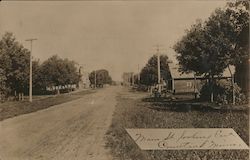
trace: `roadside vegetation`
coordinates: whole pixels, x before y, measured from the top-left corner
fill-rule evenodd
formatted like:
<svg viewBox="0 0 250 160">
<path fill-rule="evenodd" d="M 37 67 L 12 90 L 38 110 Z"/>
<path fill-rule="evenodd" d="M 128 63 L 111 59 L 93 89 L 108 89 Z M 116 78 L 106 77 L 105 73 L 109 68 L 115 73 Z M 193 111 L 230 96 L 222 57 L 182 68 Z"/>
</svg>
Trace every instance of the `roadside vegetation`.
<svg viewBox="0 0 250 160">
<path fill-rule="evenodd" d="M 108 85 L 106 84 L 111 85 L 113 82 L 111 76 L 109 74 L 108 70 L 104 69 L 101 69 L 93 71 L 89 74 L 89 78 L 91 85 L 91 86 L 100 87 L 98 88 L 105 86 L 103 85 Z"/>
<path fill-rule="evenodd" d="M 26 48 L 19 42 L 18 42 L 13 33 L 7 32 L 3 34 L 0 40 L 0 99 L 3 103 L 3 101 L 15 99 L 16 100 L 24 100 L 24 96 L 28 95 L 29 91 L 30 57 L 30 51 Z M 79 83 L 81 75 L 78 71 L 76 62 L 72 61 L 68 59 L 63 59 L 55 55 L 49 58 L 42 63 L 37 59 L 32 60 L 33 71 L 32 75 L 33 79 L 32 81 L 33 85 L 33 94 L 40 95 L 48 94 L 59 93 L 61 88 L 62 89 L 70 91 L 74 89 L 74 88 L 68 86 L 76 85 Z M 54 88 L 49 90 L 48 88 Z"/>
<path fill-rule="evenodd" d="M 249 84 L 248 80 L 249 74 L 249 5 L 248 1 L 239 1 L 235 2 L 228 2 L 224 8 L 217 8 L 207 19 L 203 20 L 197 19 L 196 23 L 195 23 L 185 30 L 185 34 L 177 41 L 173 48 L 176 53 L 176 57 L 178 61 L 178 72 L 189 74 L 203 78 L 204 83 L 200 89 L 194 88 L 195 92 L 201 96 L 201 100 L 222 105 L 232 104 L 235 105 L 245 103 L 246 105 L 249 89 Z M 146 90 L 153 86 L 158 86 L 157 61 L 157 56 L 153 55 L 148 61 L 146 65 L 142 68 L 140 72 L 129 79 L 130 84 L 134 84 L 141 90 Z M 161 84 L 164 84 L 161 82 L 166 82 L 165 86 L 166 90 L 170 90 L 175 93 L 175 90 L 172 85 L 174 77 L 170 70 L 169 64 L 171 62 L 166 55 L 160 55 L 159 59 L 160 63 Z M 227 77 L 222 74 L 226 71 L 227 71 L 231 74 Z"/>
<path fill-rule="evenodd" d="M 248 108 L 238 111 L 215 110 L 211 109 L 200 110 L 193 108 L 186 108 L 183 105 L 181 108 L 173 109 L 167 104 L 158 105 L 160 103 L 142 101 L 144 100 L 140 97 L 143 93 L 126 92 L 126 91 L 117 97 L 118 102 L 109 131 L 107 133 L 107 142 L 106 146 L 110 149 L 115 159 L 138 160 L 160 160 L 164 159 L 169 160 L 220 160 L 224 159 L 229 160 L 248 160 L 248 150 L 175 150 L 171 151 L 167 150 L 163 151 L 145 151 L 141 150 L 128 134 L 125 130 L 125 128 L 217 128 L 233 128 L 238 135 L 243 139 L 246 144 L 249 144 L 248 139 L 249 134 L 248 119 L 249 121 L 248 112 Z"/>
<path fill-rule="evenodd" d="M 4 103 L 0 103 L 0 121 L 5 120 L 3 119 L 11 118 L 16 116 L 33 112 L 51 107 L 55 105 L 61 104 L 64 103 L 81 98 L 83 95 L 93 93 L 95 92 L 92 90 L 84 90 L 79 92 L 64 94 L 59 95 L 55 95 L 47 96 L 48 97 L 41 96 L 38 98 L 33 100 L 33 102 L 31 103 L 27 101 L 9 101 Z"/>
<path fill-rule="evenodd" d="M 208 81 L 207 85 L 209 88 L 206 92 L 210 94 L 209 98 L 211 102 L 215 101 L 214 96 L 216 87 L 218 87 L 215 77 L 221 77 L 224 70 L 228 69 L 232 77 L 231 84 L 231 90 L 232 94 L 227 94 L 228 90 L 220 84 L 222 93 L 224 89 L 225 101 L 227 96 L 232 97 L 232 103 L 235 104 L 236 96 L 234 92 L 238 86 L 234 83 L 235 79 L 245 94 L 248 94 L 249 89 L 246 84 L 250 84 L 248 82 L 249 71 L 243 69 L 246 64 L 249 64 L 249 5 L 248 1 L 238 1 L 236 2 L 229 2 L 225 8 L 217 8 L 206 21 L 199 20 L 187 30 L 185 35 L 173 47 L 177 54 L 177 58 L 180 66 L 179 70 L 186 73 L 193 72 L 195 75 L 207 77 Z M 235 76 L 229 66 L 236 66 L 236 71 Z M 240 77 L 236 77 L 243 73 L 245 76 Z M 222 101 L 220 97 L 218 101 Z M 243 99 L 238 96 L 237 98 Z"/>
<path fill-rule="evenodd" d="M 154 55 L 148 61 L 144 68 L 142 68 L 140 75 L 140 82 L 138 82 L 138 78 L 136 77 L 134 77 L 135 81 L 135 84 L 140 84 L 150 86 L 154 85 L 158 83 L 157 63 L 157 57 L 158 56 Z M 160 55 L 160 59 L 161 77 L 165 80 L 171 79 L 171 74 L 169 68 L 168 62 L 170 62 L 168 56 L 164 55 Z M 137 76 L 139 75 L 134 75 Z"/>
</svg>

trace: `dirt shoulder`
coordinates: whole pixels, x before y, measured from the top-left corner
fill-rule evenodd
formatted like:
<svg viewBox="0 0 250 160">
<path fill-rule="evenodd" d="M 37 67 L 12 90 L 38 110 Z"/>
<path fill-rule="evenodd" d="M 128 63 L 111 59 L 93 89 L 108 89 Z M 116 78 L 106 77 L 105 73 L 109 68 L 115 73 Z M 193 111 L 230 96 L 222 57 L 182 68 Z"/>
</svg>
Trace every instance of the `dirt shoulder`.
<svg viewBox="0 0 250 160">
<path fill-rule="evenodd" d="M 84 90 L 77 92 L 68 94 L 64 94 L 53 96 L 46 96 L 42 97 L 42 96 L 36 99 L 34 99 L 32 103 L 31 103 L 27 101 L 14 101 L 10 102 L 0 103 L 0 121 L 5 120 L 3 119 L 11 118 L 16 116 L 33 112 L 51 107 L 52 106 L 60 104 L 74 100 L 81 98 L 83 95 L 93 93 L 95 92 L 92 90 Z"/>
</svg>

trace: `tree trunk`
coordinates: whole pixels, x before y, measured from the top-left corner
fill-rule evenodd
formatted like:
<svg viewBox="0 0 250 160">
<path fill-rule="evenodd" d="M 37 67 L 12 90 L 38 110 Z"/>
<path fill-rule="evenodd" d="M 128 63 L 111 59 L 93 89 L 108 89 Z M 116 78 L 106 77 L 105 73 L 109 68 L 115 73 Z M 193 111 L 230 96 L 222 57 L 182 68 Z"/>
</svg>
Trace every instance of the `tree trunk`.
<svg viewBox="0 0 250 160">
<path fill-rule="evenodd" d="M 209 82 L 211 86 L 211 90 L 210 101 L 212 104 L 214 101 L 214 78 L 212 75 L 210 78 L 210 82 Z"/>
<path fill-rule="evenodd" d="M 14 91 L 14 99 L 16 102 L 17 98 L 17 93 L 18 92 Z"/>
<path fill-rule="evenodd" d="M 196 75 L 194 73 L 194 86 L 193 84 L 194 88 L 194 94 L 196 100 L 197 98 L 197 93 L 196 80 Z"/>
<path fill-rule="evenodd" d="M 24 93 L 22 91 L 21 95 L 21 99 L 23 102 L 24 98 Z"/>
<path fill-rule="evenodd" d="M 214 95 L 212 90 L 210 97 L 210 100 L 213 104 L 214 100 Z"/>
<path fill-rule="evenodd" d="M 235 102 L 235 95 L 234 82 L 234 76 L 231 71 L 230 67 L 228 65 L 228 69 L 230 73 L 231 77 L 232 91 L 232 103 L 234 106 Z"/>
<path fill-rule="evenodd" d="M 18 101 L 22 100 L 21 99 L 21 93 L 18 93 Z"/>
</svg>

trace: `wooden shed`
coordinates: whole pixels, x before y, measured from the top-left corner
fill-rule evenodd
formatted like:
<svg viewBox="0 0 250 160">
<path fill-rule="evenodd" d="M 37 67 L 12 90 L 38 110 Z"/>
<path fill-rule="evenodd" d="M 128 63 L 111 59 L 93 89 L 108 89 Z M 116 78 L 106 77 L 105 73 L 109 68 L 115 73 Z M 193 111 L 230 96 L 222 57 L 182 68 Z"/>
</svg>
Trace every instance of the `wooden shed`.
<svg viewBox="0 0 250 160">
<path fill-rule="evenodd" d="M 171 90 L 175 93 L 190 93 L 199 92 L 202 86 L 202 82 L 209 80 L 203 76 L 195 76 L 194 72 L 188 73 L 182 73 L 178 70 L 179 66 L 178 64 L 170 63 L 169 66 L 170 71 L 171 75 L 171 79 L 167 80 L 168 86 L 169 86 L 169 90 Z M 230 73 L 229 70 L 226 69 L 221 77 L 216 77 L 219 79 L 228 79 L 228 80 L 232 78 Z M 230 66 L 231 69 L 234 74 L 234 70 L 235 70 L 233 66 Z"/>
</svg>

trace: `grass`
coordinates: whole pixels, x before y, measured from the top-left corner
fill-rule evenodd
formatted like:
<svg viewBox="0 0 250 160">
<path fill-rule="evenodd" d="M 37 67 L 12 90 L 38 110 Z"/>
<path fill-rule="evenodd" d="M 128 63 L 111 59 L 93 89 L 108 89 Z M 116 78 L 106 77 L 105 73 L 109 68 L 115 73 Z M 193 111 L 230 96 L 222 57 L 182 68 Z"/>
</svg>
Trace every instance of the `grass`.
<svg viewBox="0 0 250 160">
<path fill-rule="evenodd" d="M 89 90 L 85 90 L 83 91 L 76 92 L 74 93 L 64 94 L 53 96 L 49 96 L 41 97 L 37 99 L 34 99 L 32 103 L 28 102 L 27 100 L 23 101 L 14 101 L 10 102 L 0 103 L 0 121 L 5 120 L 3 119 L 11 118 L 16 116 L 33 112 L 51 107 L 52 106 L 75 100 L 82 97 L 82 96 L 86 94 L 92 93 L 95 91 Z"/>
<path fill-rule="evenodd" d="M 216 128 L 214 127 L 223 128 L 233 128 L 245 142 L 247 144 L 249 144 L 248 139 L 249 135 L 248 124 L 248 110 L 227 112 L 228 111 L 210 110 L 202 111 L 204 110 L 186 109 L 178 110 L 168 109 L 166 105 L 164 109 L 159 109 L 155 103 L 142 101 L 142 99 L 134 99 L 124 95 L 120 95 L 117 97 L 118 101 L 110 128 L 107 133 L 107 142 L 106 146 L 110 149 L 115 158 L 113 159 L 128 160 L 203 160 L 248 160 L 248 150 L 177 150 L 166 150 L 162 151 L 158 150 L 152 151 L 144 151 L 140 149 L 130 137 L 125 130 L 125 128 Z M 131 97 L 137 96 L 138 93 L 128 93 L 131 94 L 135 94 Z"/>
</svg>

